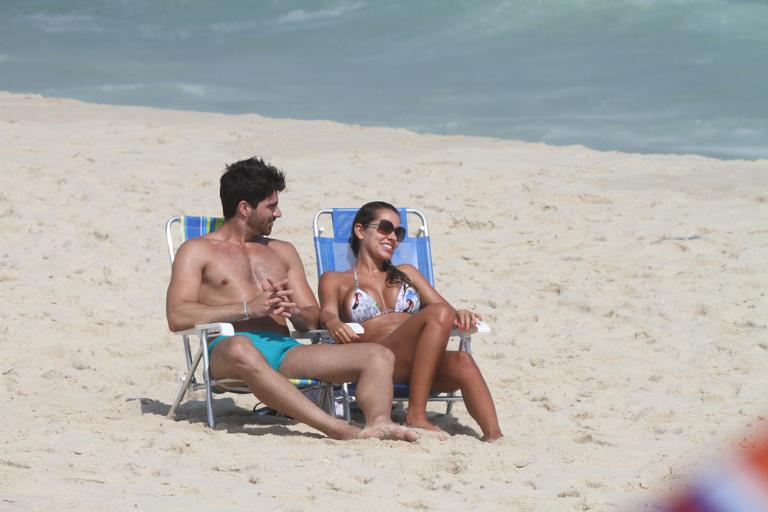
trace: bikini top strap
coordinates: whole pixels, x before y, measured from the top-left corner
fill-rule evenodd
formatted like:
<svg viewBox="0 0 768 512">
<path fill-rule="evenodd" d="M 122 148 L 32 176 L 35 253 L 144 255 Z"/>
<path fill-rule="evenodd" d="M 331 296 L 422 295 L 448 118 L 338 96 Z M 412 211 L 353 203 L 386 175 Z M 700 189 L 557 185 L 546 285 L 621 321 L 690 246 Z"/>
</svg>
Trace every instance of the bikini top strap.
<svg viewBox="0 0 768 512">
<path fill-rule="evenodd" d="M 353 267 L 354 285 L 356 290 L 357 289 L 359 288 L 358 282 L 358 278 L 355 267 Z"/>
</svg>

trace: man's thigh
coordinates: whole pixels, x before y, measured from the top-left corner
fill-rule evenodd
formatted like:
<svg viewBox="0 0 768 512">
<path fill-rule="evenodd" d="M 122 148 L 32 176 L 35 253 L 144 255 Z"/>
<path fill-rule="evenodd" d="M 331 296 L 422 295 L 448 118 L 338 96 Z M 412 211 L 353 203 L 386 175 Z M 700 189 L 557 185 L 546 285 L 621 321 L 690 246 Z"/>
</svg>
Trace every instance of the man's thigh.
<svg viewBox="0 0 768 512">
<path fill-rule="evenodd" d="M 358 380 L 362 369 L 368 364 L 375 364 L 376 354 L 383 348 L 365 343 L 357 344 L 320 344 L 306 345 L 292 349 L 286 355 L 279 369 L 280 373 L 289 378 L 309 378 L 331 382 L 345 382 Z"/>
<path fill-rule="evenodd" d="M 254 347 L 250 339 L 244 336 L 238 335 L 223 340 L 213 347 L 210 356 L 211 377 L 215 379 L 228 378 L 243 378 L 242 372 L 247 368 L 264 368 L 269 366 L 262 353 Z"/>
</svg>

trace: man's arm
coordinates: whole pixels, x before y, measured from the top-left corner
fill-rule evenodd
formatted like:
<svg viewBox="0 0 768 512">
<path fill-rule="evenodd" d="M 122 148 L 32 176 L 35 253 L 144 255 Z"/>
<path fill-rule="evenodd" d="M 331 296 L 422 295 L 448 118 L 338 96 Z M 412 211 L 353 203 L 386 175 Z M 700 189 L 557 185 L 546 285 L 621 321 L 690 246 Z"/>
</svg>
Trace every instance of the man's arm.
<svg viewBox="0 0 768 512">
<path fill-rule="evenodd" d="M 205 265 L 205 251 L 198 241 L 188 241 L 181 246 L 177 252 L 172 268 L 172 274 L 166 297 L 166 312 L 169 329 L 174 332 L 192 328 L 196 324 L 200 324 L 216 322 L 230 322 L 242 320 L 245 316 L 243 305 L 237 304 L 218 306 L 210 306 L 197 302 L 202 282 L 202 276 Z"/>
<path fill-rule="evenodd" d="M 241 302 L 226 305 L 212 306 L 198 302 L 203 273 L 207 260 L 204 242 L 197 240 L 192 240 L 182 244 L 177 253 L 173 264 L 171 280 L 167 292 L 166 311 L 169 328 L 175 332 L 192 328 L 197 324 L 220 322 L 237 322 L 249 318 L 258 318 L 281 313 L 275 310 L 286 302 L 279 291 L 265 289 L 262 293 L 247 301 L 246 306 Z"/>
<path fill-rule="evenodd" d="M 291 302 L 295 303 L 295 307 L 291 309 L 290 321 L 297 330 L 309 330 L 318 328 L 320 310 L 319 305 L 307 281 L 304 268 L 298 253 L 293 245 L 287 242 L 279 241 L 279 250 L 287 265 L 287 288 L 292 290 Z"/>
</svg>

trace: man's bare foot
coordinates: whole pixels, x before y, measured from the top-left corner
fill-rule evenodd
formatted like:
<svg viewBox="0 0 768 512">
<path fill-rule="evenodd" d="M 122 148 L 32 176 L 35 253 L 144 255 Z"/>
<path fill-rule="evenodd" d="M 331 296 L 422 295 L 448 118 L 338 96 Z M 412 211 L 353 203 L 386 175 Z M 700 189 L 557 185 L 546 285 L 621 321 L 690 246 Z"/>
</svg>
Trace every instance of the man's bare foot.
<svg viewBox="0 0 768 512">
<path fill-rule="evenodd" d="M 406 425 L 413 428 L 423 429 L 429 431 L 433 432 L 444 433 L 444 431 L 432 423 L 428 420 L 425 414 L 413 414 L 409 411 L 407 412 L 405 421 Z"/>
<path fill-rule="evenodd" d="M 365 439 L 375 438 L 383 440 L 397 440 L 401 441 L 414 442 L 418 440 L 418 436 L 416 433 L 409 429 L 392 422 L 381 423 L 366 427 L 359 433 L 358 438 Z"/>
<path fill-rule="evenodd" d="M 353 426 L 342 420 L 338 420 L 338 423 L 331 429 L 325 432 L 330 438 L 338 440 L 350 440 L 358 438 L 362 431 L 360 428 Z"/>
</svg>

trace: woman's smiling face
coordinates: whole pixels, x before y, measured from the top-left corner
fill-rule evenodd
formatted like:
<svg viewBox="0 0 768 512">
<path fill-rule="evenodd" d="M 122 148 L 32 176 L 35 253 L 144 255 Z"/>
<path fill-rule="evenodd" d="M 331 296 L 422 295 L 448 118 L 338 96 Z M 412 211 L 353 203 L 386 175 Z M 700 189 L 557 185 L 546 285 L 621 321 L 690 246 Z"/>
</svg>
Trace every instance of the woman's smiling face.
<svg viewBox="0 0 768 512">
<path fill-rule="evenodd" d="M 397 236 L 394 231 L 388 234 L 384 234 L 380 233 L 376 226 L 383 220 L 390 222 L 396 228 L 400 226 L 400 218 L 397 213 L 385 208 L 377 210 L 375 219 L 369 224 L 363 227 L 362 231 L 361 249 L 372 256 L 376 259 L 390 260 L 398 244 L 397 240 Z"/>
</svg>

